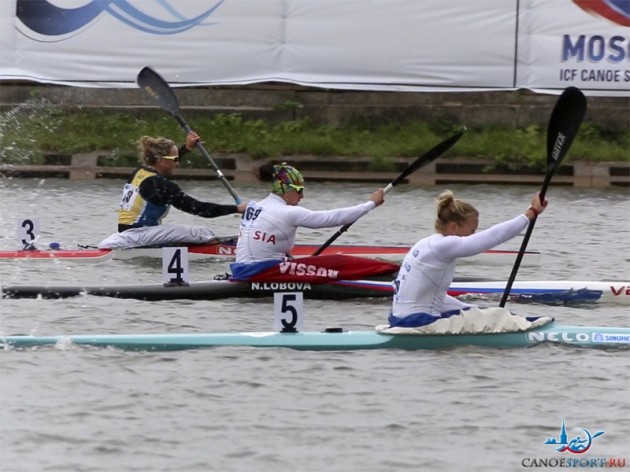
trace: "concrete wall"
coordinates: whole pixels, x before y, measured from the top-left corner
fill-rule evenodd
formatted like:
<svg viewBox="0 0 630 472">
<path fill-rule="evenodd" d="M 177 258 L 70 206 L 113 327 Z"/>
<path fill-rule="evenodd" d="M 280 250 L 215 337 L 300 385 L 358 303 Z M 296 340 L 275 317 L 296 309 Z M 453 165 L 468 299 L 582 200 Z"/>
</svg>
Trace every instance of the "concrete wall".
<svg viewBox="0 0 630 472">
<path fill-rule="evenodd" d="M 531 185 L 540 186 L 543 179 L 543 172 L 531 174 L 508 172 L 493 169 L 491 161 L 450 158 L 433 162 L 418 172 L 413 173 L 402 183 L 425 186 L 444 185 L 457 183 L 480 184 Z M 68 178 L 74 180 L 88 180 L 110 178 L 123 180 L 129 176 L 133 169 L 128 167 L 111 167 L 98 164 L 107 158 L 107 152 L 94 151 L 90 153 L 78 154 L 71 156 L 52 156 L 47 165 L 0 165 L 0 177 L 45 178 L 49 177 Z M 315 158 L 307 156 L 291 156 L 288 160 L 302 171 L 310 182 L 369 182 L 377 184 L 391 181 L 411 164 L 408 158 L 395 158 L 392 171 L 371 171 L 369 158 L 353 157 L 344 157 L 342 162 L 335 158 Z M 630 188 L 630 165 L 626 163 L 610 162 L 587 163 L 570 161 L 561 165 L 551 185 L 578 187 L 595 187 L 600 188 L 613 187 Z M 214 158 L 227 180 L 241 183 L 256 181 L 255 169 L 262 163 L 245 154 L 215 154 Z M 175 174 L 174 179 L 218 180 L 216 172 L 205 165 L 203 169 L 179 168 Z"/>
</svg>

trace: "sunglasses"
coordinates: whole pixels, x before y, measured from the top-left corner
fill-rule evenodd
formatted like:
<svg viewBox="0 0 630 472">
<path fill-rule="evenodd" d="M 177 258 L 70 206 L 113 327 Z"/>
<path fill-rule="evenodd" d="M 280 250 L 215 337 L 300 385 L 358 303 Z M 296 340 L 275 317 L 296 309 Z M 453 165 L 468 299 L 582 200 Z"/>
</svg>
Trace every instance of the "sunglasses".
<svg viewBox="0 0 630 472">
<path fill-rule="evenodd" d="M 176 163 L 180 162 L 180 156 L 178 155 L 174 155 L 176 156 L 160 156 L 161 158 L 174 161 Z"/>
<path fill-rule="evenodd" d="M 301 186 L 293 184 L 288 184 L 289 187 L 295 190 L 299 194 L 303 194 L 304 186 Z"/>
</svg>

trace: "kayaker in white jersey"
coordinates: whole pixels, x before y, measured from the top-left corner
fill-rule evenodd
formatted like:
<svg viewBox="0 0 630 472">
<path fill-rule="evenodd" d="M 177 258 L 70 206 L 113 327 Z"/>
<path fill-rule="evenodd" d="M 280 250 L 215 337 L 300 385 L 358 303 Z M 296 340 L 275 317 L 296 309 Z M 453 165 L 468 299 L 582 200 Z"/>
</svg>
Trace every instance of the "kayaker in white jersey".
<svg viewBox="0 0 630 472">
<path fill-rule="evenodd" d="M 389 319 L 390 326 L 417 326 L 416 322 L 427 315 L 446 315 L 473 306 L 448 295 L 447 291 L 453 280 L 457 258 L 472 256 L 488 250 L 513 238 L 526 229 L 530 221 L 543 212 L 548 202 L 541 203 L 538 194 L 532 198 L 530 207 L 523 213 L 510 220 L 495 225 L 483 231 L 476 233 L 479 222 L 479 213 L 472 204 L 455 198 L 451 191 L 447 190 L 438 197 L 435 225 L 436 233 L 417 242 L 405 256 L 396 279 L 392 310 Z"/>
<path fill-rule="evenodd" d="M 315 228 L 324 228 L 340 226 L 352 223 L 371 210 L 384 203 L 384 189 L 378 189 L 370 196 L 368 201 L 354 206 L 321 211 L 314 211 L 298 206 L 304 195 L 304 179 L 297 169 L 285 163 L 260 168 L 259 177 L 263 180 L 271 180 L 272 186 L 271 193 L 262 201 L 250 201 L 241 217 L 239 237 L 236 249 L 236 263 L 230 266 L 236 276 L 239 265 L 258 263 L 266 261 L 283 261 L 289 256 L 295 244 L 296 235 L 298 227 Z"/>
<path fill-rule="evenodd" d="M 172 224 L 162 224 L 162 220 L 167 214 L 172 206 L 187 213 L 206 218 L 211 218 L 243 212 L 246 203 L 225 205 L 197 200 L 184 192 L 177 184 L 170 180 L 178 166 L 181 151 L 172 140 L 161 137 L 143 136 L 138 143 L 138 148 L 142 165 L 134 170 L 123 188 L 118 221 L 118 231 L 100 242 L 98 247 L 102 249 L 123 249 L 136 247 L 181 244 L 200 244 L 209 243 L 217 239 L 213 231 L 204 226 Z M 181 148 L 190 149 L 199 140 L 199 136 L 192 131 L 187 137 L 186 144 Z"/>
</svg>

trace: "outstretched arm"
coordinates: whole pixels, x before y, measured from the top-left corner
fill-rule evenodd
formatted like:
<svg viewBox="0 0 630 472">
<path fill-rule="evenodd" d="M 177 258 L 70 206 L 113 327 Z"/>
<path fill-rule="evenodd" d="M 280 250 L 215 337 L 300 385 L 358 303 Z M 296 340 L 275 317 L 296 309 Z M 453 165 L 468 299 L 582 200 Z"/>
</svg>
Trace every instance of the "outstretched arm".
<svg viewBox="0 0 630 472">
<path fill-rule="evenodd" d="M 139 190 L 141 196 L 146 200 L 159 205 L 171 204 L 176 208 L 187 213 L 207 218 L 211 218 L 235 213 L 239 212 L 239 208 L 234 204 L 225 205 L 200 201 L 188 195 L 176 184 L 160 176 L 146 178 L 140 185 Z"/>
<path fill-rule="evenodd" d="M 439 259 L 446 261 L 450 261 L 462 257 L 469 257 L 490 249 L 515 237 L 527 227 L 529 220 L 524 214 L 521 214 L 510 220 L 495 225 L 487 229 L 468 236 L 448 236 L 434 246 L 434 251 Z"/>
<path fill-rule="evenodd" d="M 296 226 L 316 229 L 317 228 L 325 228 L 354 223 L 358 219 L 375 207 L 375 202 L 370 201 L 357 205 L 351 207 L 339 208 L 331 210 L 317 211 L 313 211 L 299 207 L 293 207 L 296 217 L 294 222 Z"/>
</svg>

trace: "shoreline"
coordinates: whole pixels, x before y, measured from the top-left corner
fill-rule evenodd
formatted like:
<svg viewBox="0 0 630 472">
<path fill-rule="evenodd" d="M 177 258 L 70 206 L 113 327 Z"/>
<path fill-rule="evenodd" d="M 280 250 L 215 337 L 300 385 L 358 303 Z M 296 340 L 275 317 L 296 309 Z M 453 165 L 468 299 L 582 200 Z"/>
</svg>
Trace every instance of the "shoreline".
<svg viewBox="0 0 630 472">
<path fill-rule="evenodd" d="M 420 171 L 413 173 L 402 183 L 433 186 L 459 183 L 480 184 L 529 185 L 540 185 L 544 176 L 542 172 L 523 173 L 512 171 L 489 170 L 493 161 L 462 157 L 448 157 L 429 164 Z M 0 178 L 66 178 L 70 180 L 126 179 L 135 167 L 115 167 L 102 165 L 104 151 L 71 155 L 69 156 L 50 156 L 43 165 L 22 165 L 6 164 L 0 165 Z M 410 163 L 409 159 L 401 158 L 392 159 L 392 170 L 384 171 L 370 170 L 371 158 L 344 158 L 304 156 L 286 156 L 281 159 L 293 163 L 314 182 L 346 182 L 385 183 L 394 179 Z M 569 161 L 560 166 L 553 180 L 553 185 L 587 188 L 630 188 L 630 163 Z M 266 161 L 256 160 L 245 154 L 216 154 L 214 160 L 230 182 L 257 182 L 255 170 Z M 173 180 L 219 180 L 214 170 L 209 166 L 198 168 L 179 168 Z"/>
</svg>

